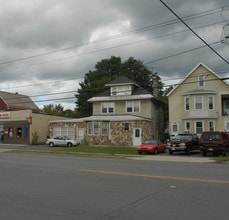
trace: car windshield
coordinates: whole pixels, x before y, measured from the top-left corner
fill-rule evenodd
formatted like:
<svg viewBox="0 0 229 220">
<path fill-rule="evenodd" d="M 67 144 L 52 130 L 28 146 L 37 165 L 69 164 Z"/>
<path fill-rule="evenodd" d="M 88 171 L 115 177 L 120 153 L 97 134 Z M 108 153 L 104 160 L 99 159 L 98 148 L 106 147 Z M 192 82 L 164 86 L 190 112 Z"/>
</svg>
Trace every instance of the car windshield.
<svg viewBox="0 0 229 220">
<path fill-rule="evenodd" d="M 146 144 L 157 144 L 157 140 L 147 140 L 143 143 Z"/>
<path fill-rule="evenodd" d="M 179 134 L 174 138 L 181 140 L 191 140 L 192 139 L 192 135 L 188 134 Z"/>
</svg>

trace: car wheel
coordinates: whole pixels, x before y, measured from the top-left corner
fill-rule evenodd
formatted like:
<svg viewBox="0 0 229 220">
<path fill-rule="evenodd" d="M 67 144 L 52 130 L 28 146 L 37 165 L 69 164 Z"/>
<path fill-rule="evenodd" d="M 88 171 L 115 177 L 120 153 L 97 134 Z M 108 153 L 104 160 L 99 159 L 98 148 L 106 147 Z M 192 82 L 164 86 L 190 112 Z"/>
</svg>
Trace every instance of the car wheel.
<svg viewBox="0 0 229 220">
<path fill-rule="evenodd" d="M 172 155 L 173 155 L 173 151 L 171 150 L 169 150 L 169 154 Z"/>
<path fill-rule="evenodd" d="M 202 156 L 207 156 L 207 152 L 206 151 L 202 151 Z"/>
<path fill-rule="evenodd" d="M 68 143 L 67 144 L 68 147 L 72 147 L 72 143 L 70 142 Z"/>
<path fill-rule="evenodd" d="M 139 151 L 138 154 L 142 154 L 143 153 Z"/>
<path fill-rule="evenodd" d="M 50 147 L 54 147 L 55 146 L 53 142 L 50 142 L 49 145 Z"/>
<path fill-rule="evenodd" d="M 155 155 L 158 154 L 158 149 L 156 148 L 154 152 Z"/>
<path fill-rule="evenodd" d="M 187 147 L 186 152 L 187 155 L 190 155 L 190 147 Z"/>
</svg>

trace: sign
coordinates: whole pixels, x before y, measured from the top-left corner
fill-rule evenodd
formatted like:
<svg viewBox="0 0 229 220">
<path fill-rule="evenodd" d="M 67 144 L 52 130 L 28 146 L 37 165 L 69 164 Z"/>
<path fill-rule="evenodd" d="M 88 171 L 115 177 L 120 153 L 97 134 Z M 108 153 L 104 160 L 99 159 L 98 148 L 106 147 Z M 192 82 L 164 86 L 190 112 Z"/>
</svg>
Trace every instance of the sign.
<svg viewBox="0 0 229 220">
<path fill-rule="evenodd" d="M 0 112 L 0 118 L 10 118 L 10 112 Z"/>
</svg>

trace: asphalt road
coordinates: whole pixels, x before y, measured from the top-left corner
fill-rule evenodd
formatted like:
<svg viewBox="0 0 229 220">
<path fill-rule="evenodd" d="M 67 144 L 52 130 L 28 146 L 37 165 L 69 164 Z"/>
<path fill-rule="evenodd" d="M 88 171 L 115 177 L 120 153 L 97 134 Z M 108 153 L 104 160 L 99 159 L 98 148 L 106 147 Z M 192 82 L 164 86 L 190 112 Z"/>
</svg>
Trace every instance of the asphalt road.
<svg viewBox="0 0 229 220">
<path fill-rule="evenodd" d="M 228 219 L 229 211 L 228 205 L 229 197 L 229 164 L 168 162 L 162 161 L 101 158 L 94 158 L 66 156 L 20 154 L 4 152 L 0 154 L 0 220 L 18 219 L 23 220 L 53 219 L 57 220 L 80 219 L 85 220 L 122 219 L 129 220 L 142 219 L 169 220 L 173 219 L 180 220 L 213 220 L 217 219 L 224 220 Z"/>
</svg>

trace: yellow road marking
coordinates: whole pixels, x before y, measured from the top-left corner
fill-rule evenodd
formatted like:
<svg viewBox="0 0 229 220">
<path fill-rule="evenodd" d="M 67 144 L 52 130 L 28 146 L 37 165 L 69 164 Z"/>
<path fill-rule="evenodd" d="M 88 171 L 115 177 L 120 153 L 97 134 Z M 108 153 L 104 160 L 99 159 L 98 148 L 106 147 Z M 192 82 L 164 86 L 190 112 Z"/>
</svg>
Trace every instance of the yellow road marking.
<svg viewBox="0 0 229 220">
<path fill-rule="evenodd" d="M 225 180 L 218 180 L 208 179 L 190 178 L 183 177 L 167 176 L 162 176 L 146 174 L 134 173 L 119 172 L 111 171 L 96 170 L 88 169 L 82 169 L 79 171 L 83 172 L 98 173 L 104 174 L 119 175 L 131 176 L 140 177 L 152 178 L 159 179 L 166 179 L 179 180 L 188 181 L 201 182 L 216 183 L 229 184 L 229 181 Z"/>
</svg>

